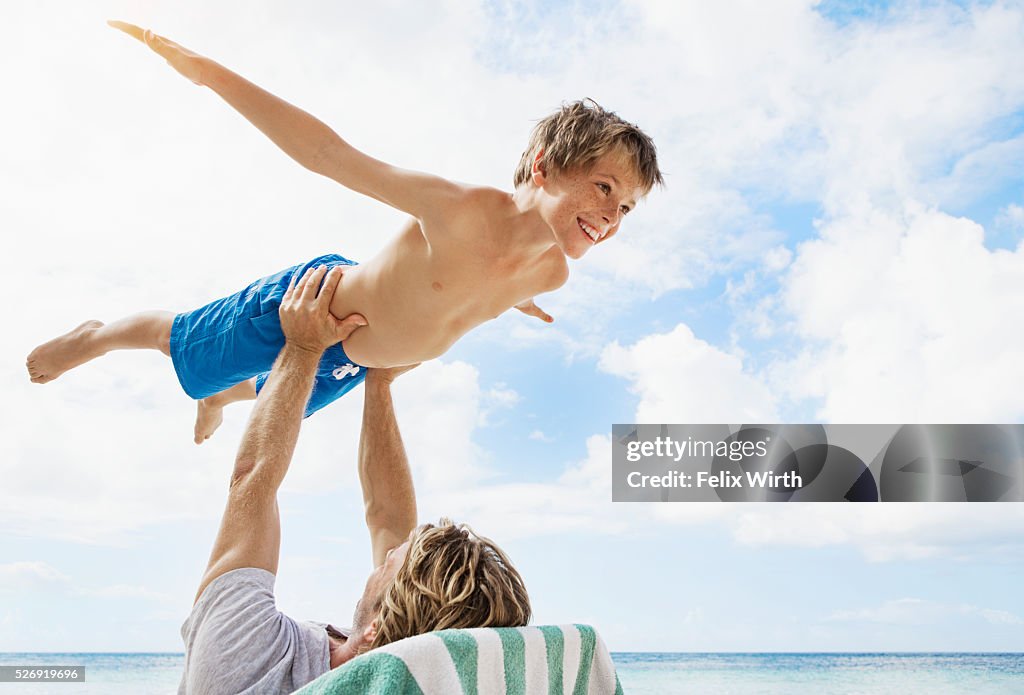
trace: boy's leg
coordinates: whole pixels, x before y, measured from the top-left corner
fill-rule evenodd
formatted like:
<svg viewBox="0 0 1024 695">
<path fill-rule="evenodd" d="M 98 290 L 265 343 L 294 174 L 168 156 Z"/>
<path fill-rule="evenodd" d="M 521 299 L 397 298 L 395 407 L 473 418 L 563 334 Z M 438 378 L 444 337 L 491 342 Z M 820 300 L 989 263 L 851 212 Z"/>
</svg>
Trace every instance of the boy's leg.
<svg viewBox="0 0 1024 695">
<path fill-rule="evenodd" d="M 194 431 L 194 440 L 197 445 L 210 438 L 223 421 L 223 407 L 231 403 L 247 400 L 253 400 L 257 398 L 256 378 L 253 377 L 221 392 L 197 401 L 197 416 Z"/>
<path fill-rule="evenodd" d="M 86 321 L 74 329 L 35 348 L 28 357 L 26 364 L 32 383 L 46 383 L 55 379 L 65 372 L 112 350 L 123 349 L 156 349 L 169 356 L 169 339 L 175 314 L 165 311 L 149 311 L 133 315 L 106 325 L 96 320 Z"/>
</svg>

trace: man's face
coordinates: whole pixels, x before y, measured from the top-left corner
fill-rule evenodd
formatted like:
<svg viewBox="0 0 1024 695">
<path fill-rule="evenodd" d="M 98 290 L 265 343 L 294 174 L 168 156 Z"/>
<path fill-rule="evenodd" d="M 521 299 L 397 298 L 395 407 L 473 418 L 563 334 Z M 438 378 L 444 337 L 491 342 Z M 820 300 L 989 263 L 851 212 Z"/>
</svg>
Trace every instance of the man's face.
<svg viewBox="0 0 1024 695">
<path fill-rule="evenodd" d="M 547 195 L 542 207 L 542 215 L 554 232 L 556 243 L 565 255 L 574 259 L 582 257 L 590 248 L 611 238 L 618 230 L 624 216 L 635 207 L 644 192 L 629 161 L 616 151 L 601 156 L 588 170 L 543 173 L 535 164 L 534 181 Z"/>
<path fill-rule="evenodd" d="M 380 602 L 387 589 L 393 582 L 407 555 L 414 530 L 408 539 L 398 546 L 388 551 L 384 562 L 370 573 L 362 596 L 356 606 L 353 622 L 354 629 L 363 629 L 374 619 L 374 609 Z"/>
</svg>

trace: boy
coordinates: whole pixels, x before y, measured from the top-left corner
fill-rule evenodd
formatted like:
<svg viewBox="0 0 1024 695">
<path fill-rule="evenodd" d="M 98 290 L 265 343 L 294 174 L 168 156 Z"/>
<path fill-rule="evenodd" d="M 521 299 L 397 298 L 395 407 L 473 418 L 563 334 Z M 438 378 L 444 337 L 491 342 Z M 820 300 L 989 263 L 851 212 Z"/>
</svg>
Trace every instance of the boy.
<svg viewBox="0 0 1024 695">
<path fill-rule="evenodd" d="M 554 320 L 534 303 L 533 296 L 559 288 L 568 278 L 567 256 L 575 260 L 616 233 L 623 218 L 662 179 L 653 142 L 642 131 L 591 101 L 568 104 L 536 125 L 515 174 L 513 194 L 486 187 L 467 185 L 387 165 L 356 150 L 316 118 L 270 94 L 218 64 L 158 35 L 130 24 L 109 23 L 144 43 L 197 85 L 209 86 L 302 166 L 411 215 L 397 237 L 367 263 L 358 265 L 338 255 L 325 256 L 257 281 L 236 294 L 188 313 L 145 312 L 106 325 L 91 320 L 35 349 L 26 361 L 32 382 L 43 383 L 113 349 L 159 349 L 170 356 L 184 391 L 199 402 L 194 435 L 197 444 L 209 438 L 222 421 L 222 409 L 227 403 L 255 398 L 283 343 L 277 309 L 289 283 L 316 266 L 344 267 L 344 275 L 329 307 L 336 318 L 361 313 L 365 327 L 324 353 L 306 416 L 346 393 L 363 379 L 367 368 L 412 364 L 440 356 L 465 332 L 513 307 L 548 322 Z"/>
</svg>

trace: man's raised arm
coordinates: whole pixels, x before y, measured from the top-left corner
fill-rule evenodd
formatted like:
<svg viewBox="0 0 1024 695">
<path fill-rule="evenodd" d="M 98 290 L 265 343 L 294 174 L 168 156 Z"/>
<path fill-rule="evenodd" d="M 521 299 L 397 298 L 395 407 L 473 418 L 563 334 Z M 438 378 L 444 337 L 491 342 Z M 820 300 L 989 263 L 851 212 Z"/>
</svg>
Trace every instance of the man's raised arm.
<svg viewBox="0 0 1024 695">
<path fill-rule="evenodd" d="M 370 534 L 374 567 L 382 565 L 388 551 L 404 542 L 418 522 L 414 487 L 406 455 L 394 411 L 390 388 L 395 377 L 413 367 L 400 367 L 389 369 L 370 369 L 365 380 L 365 395 L 362 426 L 360 438 L 358 471 L 363 493 L 366 523 Z"/>
<path fill-rule="evenodd" d="M 307 271 L 296 284 L 295 279 L 283 298 L 279 313 L 286 342 L 258 398 L 244 433 L 232 474 L 227 504 L 207 568 L 196 596 L 197 600 L 209 583 L 229 571 L 245 567 L 261 568 L 276 574 L 280 547 L 280 523 L 276 495 L 289 467 L 319 360 L 327 347 L 348 337 L 355 328 L 366 323 L 364 318 L 356 314 L 340 321 L 329 313 L 330 300 L 341 279 L 342 268 L 334 268 L 328 274 L 323 266 Z"/>
</svg>

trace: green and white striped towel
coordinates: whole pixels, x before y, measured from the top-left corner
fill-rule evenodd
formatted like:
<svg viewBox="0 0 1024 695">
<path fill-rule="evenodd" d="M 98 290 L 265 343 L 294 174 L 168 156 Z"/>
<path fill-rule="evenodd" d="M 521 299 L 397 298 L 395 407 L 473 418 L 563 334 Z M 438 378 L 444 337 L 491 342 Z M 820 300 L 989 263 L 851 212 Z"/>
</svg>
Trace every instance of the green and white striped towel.
<svg viewBox="0 0 1024 695">
<path fill-rule="evenodd" d="M 622 695 L 622 690 L 606 647 L 593 628 L 584 625 L 483 628 L 438 631 L 401 640 L 364 654 L 311 682 L 292 695 L 346 695 L 358 693 L 383 693 L 401 695 Z"/>
</svg>

